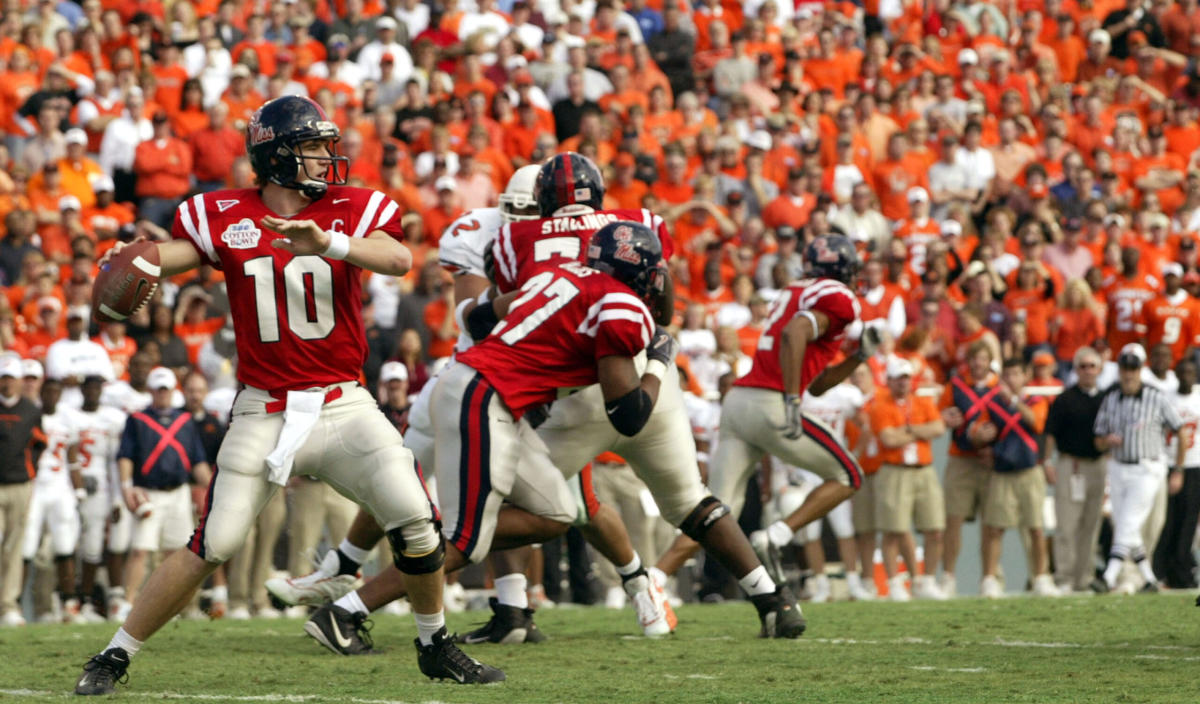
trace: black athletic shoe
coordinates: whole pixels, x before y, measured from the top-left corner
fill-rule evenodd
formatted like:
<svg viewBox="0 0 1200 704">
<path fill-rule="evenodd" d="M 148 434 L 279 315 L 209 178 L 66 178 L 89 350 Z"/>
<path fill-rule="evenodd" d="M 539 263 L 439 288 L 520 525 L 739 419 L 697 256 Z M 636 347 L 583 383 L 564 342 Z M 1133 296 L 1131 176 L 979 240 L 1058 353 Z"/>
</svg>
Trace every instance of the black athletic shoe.
<svg viewBox="0 0 1200 704">
<path fill-rule="evenodd" d="M 1105 580 L 1101 578 L 1095 578 L 1089 585 L 1092 591 L 1098 594 L 1105 594 L 1109 592 L 1110 588 Z"/>
<path fill-rule="evenodd" d="M 1146 594 L 1156 594 L 1160 592 L 1160 585 L 1156 582 L 1147 582 L 1139 589 L 1139 593 Z"/>
<path fill-rule="evenodd" d="M 758 610 L 761 623 L 760 638 L 796 638 L 801 636 L 806 628 L 806 622 L 794 595 L 787 586 L 779 586 L 775 593 L 753 596 L 751 600 Z"/>
<path fill-rule="evenodd" d="M 515 644 L 520 643 L 539 643 L 548 639 L 537 627 L 532 620 L 533 610 L 500 604 L 496 597 L 491 597 L 488 602 L 494 614 L 489 621 L 479 628 L 465 634 L 458 634 L 453 638 L 458 642 L 468 644 L 493 643 Z"/>
<path fill-rule="evenodd" d="M 127 652 L 121 648 L 111 648 L 103 653 L 94 656 L 84 665 L 83 672 L 75 685 L 74 693 L 78 695 L 105 695 L 114 693 L 116 683 L 124 684 L 128 681 L 127 669 L 130 663 L 130 658 Z"/>
<path fill-rule="evenodd" d="M 373 647 L 373 641 L 369 632 L 373 624 L 365 613 L 352 613 L 333 604 L 327 604 L 318 608 L 304 625 L 305 632 L 333 652 L 344 655 L 371 654 Z"/>
<path fill-rule="evenodd" d="M 431 679 L 451 679 L 462 684 L 484 684 L 504 681 L 506 677 L 503 671 L 481 663 L 462 652 L 444 627 L 432 636 L 433 643 L 427 646 L 420 644 L 420 638 L 413 640 L 418 652 L 418 664 L 421 672 Z"/>
</svg>

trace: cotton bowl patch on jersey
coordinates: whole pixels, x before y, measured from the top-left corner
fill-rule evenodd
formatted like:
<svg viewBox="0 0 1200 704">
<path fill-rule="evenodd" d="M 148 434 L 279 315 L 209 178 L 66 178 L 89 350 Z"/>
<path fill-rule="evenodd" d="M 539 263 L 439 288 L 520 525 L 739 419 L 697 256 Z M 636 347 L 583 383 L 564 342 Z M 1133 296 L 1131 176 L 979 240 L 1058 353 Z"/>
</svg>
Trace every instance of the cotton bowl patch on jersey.
<svg viewBox="0 0 1200 704">
<path fill-rule="evenodd" d="M 233 249 L 252 249 L 257 247 L 262 233 L 252 220 L 244 218 L 239 221 L 227 227 L 221 235 L 221 240 L 229 247 Z"/>
<path fill-rule="evenodd" d="M 118 322 L 126 320 L 146 303 L 157 289 L 161 275 L 160 260 L 157 245 L 147 241 L 138 241 L 125 246 L 101 268 L 95 280 L 93 289 L 92 312 L 94 319 L 101 322 Z"/>
</svg>

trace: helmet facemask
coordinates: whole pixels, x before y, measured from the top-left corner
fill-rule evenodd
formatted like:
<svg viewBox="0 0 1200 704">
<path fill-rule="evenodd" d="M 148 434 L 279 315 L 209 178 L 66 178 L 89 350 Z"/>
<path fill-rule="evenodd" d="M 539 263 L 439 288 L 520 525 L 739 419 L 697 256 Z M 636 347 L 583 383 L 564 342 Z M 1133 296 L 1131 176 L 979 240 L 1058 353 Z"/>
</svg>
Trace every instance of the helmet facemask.
<svg viewBox="0 0 1200 704">
<path fill-rule="evenodd" d="M 273 160 L 278 166 L 277 173 L 279 177 L 271 180 L 281 186 L 302 191 L 306 197 L 316 200 L 325 195 L 329 185 L 341 185 L 346 183 L 349 166 L 348 157 L 338 155 L 336 145 L 338 138 L 337 134 L 327 139 L 318 138 L 299 141 L 292 144 L 283 144 L 278 147 Z M 326 147 L 326 155 L 306 154 L 302 149 L 302 144 L 320 142 Z"/>
</svg>

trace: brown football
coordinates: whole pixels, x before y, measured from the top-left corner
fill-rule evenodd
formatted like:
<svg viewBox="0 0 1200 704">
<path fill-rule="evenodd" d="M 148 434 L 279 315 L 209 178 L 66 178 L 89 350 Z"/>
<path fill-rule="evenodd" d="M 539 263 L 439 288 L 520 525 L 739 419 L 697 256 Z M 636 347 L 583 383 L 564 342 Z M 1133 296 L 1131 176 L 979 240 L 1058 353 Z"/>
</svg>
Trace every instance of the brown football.
<svg viewBox="0 0 1200 704">
<path fill-rule="evenodd" d="M 155 243 L 143 240 L 126 245 L 100 269 L 93 286 L 93 317 L 100 322 L 123 322 L 146 303 L 158 287 L 161 274 L 159 253 Z"/>
</svg>

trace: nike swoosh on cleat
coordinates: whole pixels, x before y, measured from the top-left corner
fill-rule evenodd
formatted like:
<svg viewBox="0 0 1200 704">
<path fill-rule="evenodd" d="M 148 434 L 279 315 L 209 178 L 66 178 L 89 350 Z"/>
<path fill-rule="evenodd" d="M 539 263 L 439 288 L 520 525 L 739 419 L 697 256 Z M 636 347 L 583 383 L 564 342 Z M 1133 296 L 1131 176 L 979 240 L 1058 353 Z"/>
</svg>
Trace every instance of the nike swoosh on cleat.
<svg viewBox="0 0 1200 704">
<path fill-rule="evenodd" d="M 349 647 L 353 642 L 349 639 L 344 637 L 339 630 L 335 616 L 331 613 L 329 617 L 335 639 L 339 646 L 344 649 Z"/>
<path fill-rule="evenodd" d="M 477 644 L 484 643 L 488 642 L 488 636 L 475 636 L 467 635 L 463 637 L 462 642 L 466 644 Z"/>
</svg>

